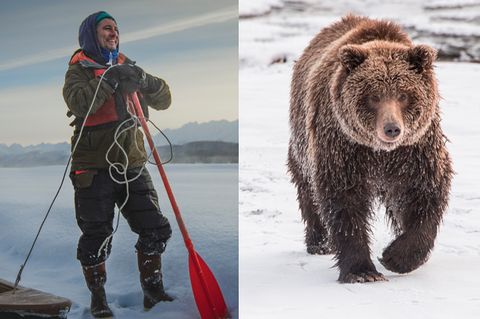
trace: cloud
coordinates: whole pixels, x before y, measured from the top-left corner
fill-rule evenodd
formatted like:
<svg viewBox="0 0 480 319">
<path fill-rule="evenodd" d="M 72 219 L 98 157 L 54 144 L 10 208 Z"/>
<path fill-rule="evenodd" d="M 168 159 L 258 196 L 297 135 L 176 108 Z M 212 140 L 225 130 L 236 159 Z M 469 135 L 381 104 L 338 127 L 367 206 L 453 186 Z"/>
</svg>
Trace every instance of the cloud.
<svg viewBox="0 0 480 319">
<path fill-rule="evenodd" d="M 71 47 L 67 47 L 59 49 L 52 50 L 41 52 L 39 52 L 34 55 L 28 56 L 18 59 L 13 60 L 0 64 L 0 71 L 10 70 L 17 68 L 36 64 L 50 61 L 70 55 L 76 49 L 72 45 Z"/>
<path fill-rule="evenodd" d="M 162 25 L 143 30 L 127 33 L 122 36 L 122 43 L 142 40 L 166 34 L 182 31 L 193 28 L 200 27 L 216 23 L 219 23 L 238 18 L 237 7 L 232 7 L 225 9 L 198 16 L 177 21 L 166 25 Z"/>
<path fill-rule="evenodd" d="M 159 26 L 127 33 L 122 35 L 122 43 L 132 42 L 137 41 L 186 30 L 200 27 L 212 24 L 225 22 L 233 19 L 237 19 L 238 17 L 237 7 L 224 8 L 224 9 L 205 14 L 176 21 L 169 24 Z M 0 63 L 0 71 L 4 71 L 26 66 L 42 63 L 69 56 L 77 47 L 72 46 L 62 48 L 41 52 L 37 52 L 33 55 L 28 56 L 3 63 Z"/>
</svg>

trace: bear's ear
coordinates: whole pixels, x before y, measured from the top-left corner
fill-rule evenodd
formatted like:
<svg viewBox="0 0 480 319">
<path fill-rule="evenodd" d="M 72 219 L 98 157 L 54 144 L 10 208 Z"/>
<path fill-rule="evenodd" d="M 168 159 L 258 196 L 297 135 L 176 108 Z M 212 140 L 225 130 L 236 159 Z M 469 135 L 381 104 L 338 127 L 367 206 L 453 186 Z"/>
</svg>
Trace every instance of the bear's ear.
<svg viewBox="0 0 480 319">
<path fill-rule="evenodd" d="M 418 45 L 408 49 L 407 55 L 407 60 L 411 65 L 413 70 L 414 70 L 418 73 L 422 73 L 423 71 L 432 69 L 433 63 L 436 59 L 437 55 L 437 51 L 434 49 L 426 45 Z"/>
<path fill-rule="evenodd" d="M 368 55 L 368 49 L 362 47 L 357 45 L 346 45 L 341 47 L 338 54 L 339 59 L 344 68 L 349 72 L 353 70 L 361 64 L 367 59 Z"/>
</svg>

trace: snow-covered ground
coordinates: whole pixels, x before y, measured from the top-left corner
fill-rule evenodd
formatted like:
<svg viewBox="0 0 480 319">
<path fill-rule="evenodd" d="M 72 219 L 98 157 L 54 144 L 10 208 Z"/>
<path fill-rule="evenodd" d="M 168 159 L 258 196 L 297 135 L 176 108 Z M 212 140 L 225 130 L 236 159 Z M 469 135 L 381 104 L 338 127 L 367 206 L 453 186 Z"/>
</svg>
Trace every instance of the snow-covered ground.
<svg viewBox="0 0 480 319">
<path fill-rule="evenodd" d="M 209 266 L 221 287 L 228 307 L 233 317 L 238 319 L 238 222 L 238 166 L 225 164 L 208 165 L 174 164 L 165 166 L 173 191 L 196 250 Z M 124 218 L 120 218 L 120 225 L 113 239 L 112 253 L 107 262 L 107 278 L 106 289 L 108 302 L 117 319 L 152 319 L 156 318 L 177 319 L 191 319 L 199 317 L 191 289 L 188 268 L 188 255 L 156 167 L 148 166 L 160 197 L 160 206 L 172 225 L 173 235 L 162 258 L 162 265 L 166 289 L 177 299 L 170 303 L 161 303 L 146 313 L 143 309 L 143 295 L 141 291 L 134 247 L 137 237 L 129 228 Z M 38 289 L 69 298 L 73 303 L 68 319 L 90 319 L 90 294 L 85 284 L 80 265 L 76 259 L 76 246 L 80 233 L 75 221 L 72 186 L 68 178 L 48 219 L 22 276 L 21 285 Z M 0 252 L 0 278 L 13 282 L 20 266 L 23 262 L 40 223 L 57 188 L 63 171 L 61 166 L 28 168 L 0 168 Z"/>
<path fill-rule="evenodd" d="M 386 275 L 388 282 L 361 284 L 339 284 L 336 280 L 339 272 L 333 266 L 332 256 L 313 256 L 306 253 L 304 242 L 304 229 L 296 199 L 296 192 L 286 172 L 286 159 L 289 134 L 288 115 L 290 81 L 293 62 L 320 28 L 337 19 L 348 10 L 378 17 L 402 16 L 409 11 L 414 18 L 416 10 L 427 4 L 413 1 L 322 1 L 312 5 L 312 10 L 295 11 L 292 6 L 303 7 L 304 1 L 277 1 L 274 10 L 265 11 L 253 1 L 241 0 L 240 11 L 249 18 L 240 21 L 240 207 L 240 318 L 260 318 L 393 318 L 478 318 L 480 314 L 480 207 L 480 129 L 478 123 L 480 116 L 480 65 L 471 63 L 438 62 L 436 70 L 442 97 L 443 129 L 451 142 L 447 146 L 452 156 L 456 173 L 454 178 L 449 207 L 442 226 L 431 258 L 425 265 L 410 274 L 400 275 L 387 271 L 375 259 L 393 238 L 386 224 L 383 209 L 379 208 L 374 227 L 373 260 L 378 270 Z M 480 7 L 471 6 L 458 11 L 458 15 L 474 14 Z M 467 1 L 430 1 L 430 5 L 466 3 Z M 286 63 L 270 63 L 282 57 L 288 58 Z M 467 2 L 471 4 L 478 4 L 478 0 Z"/>
</svg>

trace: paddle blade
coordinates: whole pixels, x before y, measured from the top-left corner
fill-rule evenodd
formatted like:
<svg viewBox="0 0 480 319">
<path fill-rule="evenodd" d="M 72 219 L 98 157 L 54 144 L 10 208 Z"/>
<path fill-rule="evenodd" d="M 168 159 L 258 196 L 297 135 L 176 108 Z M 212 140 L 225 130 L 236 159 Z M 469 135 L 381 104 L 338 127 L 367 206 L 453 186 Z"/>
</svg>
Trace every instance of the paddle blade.
<svg viewBox="0 0 480 319">
<path fill-rule="evenodd" d="M 200 256 L 194 251 L 189 254 L 189 270 L 193 293 L 200 315 L 202 319 L 211 319 L 230 318 L 221 290 L 213 274 L 207 265 Z"/>
</svg>

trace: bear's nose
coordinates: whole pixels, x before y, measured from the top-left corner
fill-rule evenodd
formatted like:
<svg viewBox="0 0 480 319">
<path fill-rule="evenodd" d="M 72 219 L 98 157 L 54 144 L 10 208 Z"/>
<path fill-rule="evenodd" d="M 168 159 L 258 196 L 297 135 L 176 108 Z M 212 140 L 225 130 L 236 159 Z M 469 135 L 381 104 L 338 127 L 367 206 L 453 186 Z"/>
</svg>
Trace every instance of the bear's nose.
<svg viewBox="0 0 480 319">
<path fill-rule="evenodd" d="M 384 132 L 386 136 L 392 138 L 392 139 L 398 136 L 401 132 L 401 130 L 399 126 L 394 123 L 387 123 L 384 127 Z"/>
</svg>

